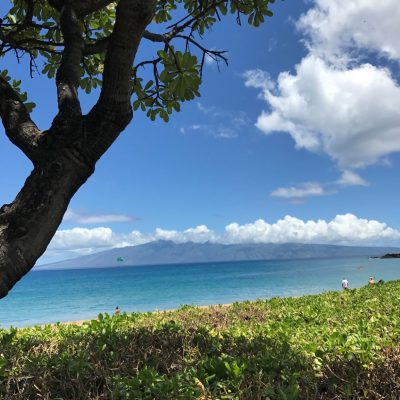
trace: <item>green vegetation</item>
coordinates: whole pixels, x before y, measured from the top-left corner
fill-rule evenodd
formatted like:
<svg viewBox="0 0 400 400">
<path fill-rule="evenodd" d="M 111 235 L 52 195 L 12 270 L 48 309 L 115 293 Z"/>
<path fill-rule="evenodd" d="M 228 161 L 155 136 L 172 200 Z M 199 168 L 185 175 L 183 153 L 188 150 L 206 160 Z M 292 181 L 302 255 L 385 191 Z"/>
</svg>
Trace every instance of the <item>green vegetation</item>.
<svg viewBox="0 0 400 400">
<path fill-rule="evenodd" d="M 400 385 L 400 281 L 353 290 L 296 298 L 276 298 L 266 301 L 236 303 L 231 306 L 218 306 L 207 308 L 183 307 L 177 311 L 154 313 L 138 313 L 116 316 L 100 315 L 98 319 L 79 326 L 62 324 L 0 331 L 0 399 L 174 399 L 368 399 L 397 399 Z"/>
</svg>

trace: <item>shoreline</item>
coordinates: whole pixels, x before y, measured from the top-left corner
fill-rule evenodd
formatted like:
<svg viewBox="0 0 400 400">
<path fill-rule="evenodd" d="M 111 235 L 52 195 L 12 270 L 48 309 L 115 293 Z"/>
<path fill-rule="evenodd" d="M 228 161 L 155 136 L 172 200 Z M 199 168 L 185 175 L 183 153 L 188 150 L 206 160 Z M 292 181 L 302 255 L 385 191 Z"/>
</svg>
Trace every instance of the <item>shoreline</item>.
<svg viewBox="0 0 400 400">
<path fill-rule="evenodd" d="M 97 320 L 99 314 L 107 314 L 110 316 L 116 316 L 112 313 L 103 312 L 98 314 L 92 318 L 74 320 L 66 321 L 58 321 L 32 324 L 23 326 L 17 326 L 13 325 L 5 326 L 0 326 L 0 330 L 8 330 L 12 328 L 20 329 L 24 329 L 38 327 L 42 327 L 60 324 L 61 325 L 67 325 L 82 326 L 84 323 L 92 321 Z M 166 310 L 157 309 L 149 311 L 133 311 L 127 310 L 121 311 L 121 315 L 125 313 L 128 314 L 136 313 L 137 314 L 156 314 L 169 313 L 179 311 L 182 306 L 188 306 L 200 309 L 217 308 L 225 308 L 233 305 L 234 303 L 209 304 L 209 305 L 182 304 L 179 308 L 165 309 Z M 260 300 L 268 300 L 268 298 L 258 298 L 256 299 L 249 299 L 238 301 L 238 303 L 247 302 L 254 302 Z M 292 297 L 298 297 L 297 295 Z"/>
<path fill-rule="evenodd" d="M 121 314 L 130 314 L 134 313 L 139 314 L 155 314 L 170 313 L 178 311 L 184 306 L 188 306 L 199 309 L 227 308 L 236 303 L 263 301 L 269 300 L 273 298 L 299 298 L 307 296 L 317 296 L 329 292 L 342 292 L 342 289 L 333 290 L 329 289 L 316 293 L 306 293 L 298 295 L 277 296 L 251 299 L 245 299 L 229 303 L 217 303 L 205 305 L 187 304 L 181 304 L 178 308 L 164 309 L 156 309 L 148 311 L 137 311 L 125 310 L 121 311 Z M 98 319 L 98 315 L 103 314 L 107 314 L 110 316 L 115 316 L 115 313 L 101 312 L 92 318 L 64 321 L 58 321 L 43 323 L 39 323 L 22 326 L 17 326 L 11 325 L 7 327 L 0 327 L 0 329 L 9 330 L 10 328 L 23 329 L 38 327 L 53 326 L 60 324 L 61 325 L 66 325 L 81 326 L 87 322 L 93 321 Z M 350 288 L 350 290 L 355 289 L 359 289 L 367 285 Z"/>
<path fill-rule="evenodd" d="M 97 319 L 97 317 L 90 319 L 85 319 L 73 321 L 58 322 L 46 324 L 42 324 L 30 326 L 27 327 L 42 326 L 51 325 L 55 325 L 58 323 L 65 325 L 71 325 L 82 326 L 85 322 L 89 322 Z M 120 314 L 127 313 L 125 314 L 137 313 L 144 314 L 148 313 L 155 314 L 174 312 L 178 311 L 181 308 L 174 308 L 176 309 L 159 310 L 138 312 L 130 311 L 124 311 Z M 217 308 L 226 308 L 233 305 L 233 303 L 226 303 L 222 304 L 200 305 L 202 306 L 196 305 L 189 305 L 192 307 L 200 309 Z M 244 303 L 248 301 L 253 302 L 259 300 L 268 300 L 266 299 L 258 299 L 254 300 L 243 300 Z M 109 315 L 112 316 L 116 316 L 115 314 Z M 17 329 L 23 329 L 22 327 Z"/>
<path fill-rule="evenodd" d="M 87 321 L 96 320 L 99 314 L 113 315 L 117 304 L 123 312 L 147 313 L 176 310 L 185 305 L 200 307 L 212 307 L 219 304 L 226 304 L 278 297 L 296 297 L 305 295 L 320 294 L 326 291 L 340 291 L 342 277 L 348 279 L 351 288 L 358 288 L 367 284 L 369 276 L 375 276 L 377 281 L 382 278 L 386 282 L 399 279 L 399 260 L 361 260 L 357 258 L 341 260 L 310 260 L 293 264 L 285 262 L 228 266 L 215 268 L 212 264 L 196 268 L 158 270 L 154 273 L 122 270 L 117 273 L 113 270 L 106 271 L 80 270 L 78 274 L 68 274 L 61 270 L 56 276 L 48 275 L 45 280 L 30 273 L 16 290 L 0 302 L 0 329 L 31 327 L 37 325 L 65 324 L 80 325 Z"/>
</svg>

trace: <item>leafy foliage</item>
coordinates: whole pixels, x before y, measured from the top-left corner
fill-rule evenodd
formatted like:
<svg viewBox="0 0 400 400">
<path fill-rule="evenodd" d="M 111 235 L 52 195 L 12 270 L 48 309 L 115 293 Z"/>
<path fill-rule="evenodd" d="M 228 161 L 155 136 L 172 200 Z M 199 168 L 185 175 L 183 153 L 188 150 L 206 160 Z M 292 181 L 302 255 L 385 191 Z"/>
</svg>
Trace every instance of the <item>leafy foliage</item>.
<svg viewBox="0 0 400 400">
<path fill-rule="evenodd" d="M 35 103 L 31 102 L 27 102 L 27 98 L 28 98 L 27 92 L 23 91 L 22 92 L 20 87 L 21 83 L 21 80 L 17 80 L 13 79 L 9 76 L 9 72 L 6 68 L 0 72 L 0 76 L 11 85 L 12 88 L 18 93 L 20 98 L 29 112 L 31 112 L 36 105 Z"/>
<path fill-rule="evenodd" d="M 400 370 L 400 318 L 398 312 L 400 300 L 400 281 L 358 289 L 297 298 L 279 298 L 204 308 L 185 306 L 174 312 L 123 314 L 119 316 L 99 315 L 97 320 L 89 321 L 80 326 L 62 324 L 22 329 L 0 330 L 0 397 L 7 399 L 39 398 L 44 394 L 50 398 L 99 399 L 299 399 L 344 399 L 397 398 Z"/>
<path fill-rule="evenodd" d="M 257 27 L 272 13 L 268 6 L 276 0 L 158 0 L 155 14 L 150 28 L 158 32 L 164 30 L 164 34 L 147 32 L 143 37 L 156 44 L 148 51 L 144 52 L 148 57 L 149 51 L 153 51 L 154 56 L 147 60 L 144 55 L 132 67 L 132 88 L 134 110 L 141 109 L 153 120 L 158 116 L 167 122 L 172 111 L 179 111 L 182 102 L 191 100 L 200 95 L 199 91 L 203 66 L 207 56 L 218 62 L 228 63 L 223 51 L 209 50 L 201 44 L 202 36 L 225 16 L 229 13 L 235 15 L 237 23 L 242 24 L 242 16 L 251 25 Z M 37 73 L 45 74 L 50 78 L 54 78 L 59 67 L 64 46 L 63 36 L 60 27 L 59 12 L 46 0 L 10 0 L 11 4 L 9 11 L 0 20 L 0 57 L 12 55 L 21 60 L 24 55 L 28 55 L 31 76 Z M 103 68 L 107 43 L 114 26 L 117 1 L 113 2 L 103 8 L 82 17 L 80 22 L 85 44 L 85 50 L 80 69 L 80 88 L 88 94 L 101 85 Z"/>
<path fill-rule="evenodd" d="M 144 111 L 148 108 L 147 114 L 153 121 L 158 114 L 166 123 L 169 119 L 168 115 L 172 113 L 173 109 L 176 111 L 180 111 L 180 102 L 191 100 L 200 95 L 199 88 L 201 81 L 199 77 L 199 68 L 196 55 L 194 56 L 187 52 L 176 51 L 171 47 L 168 52 L 159 49 L 158 54 L 162 62 L 163 68 L 161 74 L 155 73 L 156 82 L 150 79 L 143 88 L 141 78 L 136 78 L 134 85 L 134 90 L 138 98 L 133 104 L 134 110 L 140 107 Z"/>
</svg>

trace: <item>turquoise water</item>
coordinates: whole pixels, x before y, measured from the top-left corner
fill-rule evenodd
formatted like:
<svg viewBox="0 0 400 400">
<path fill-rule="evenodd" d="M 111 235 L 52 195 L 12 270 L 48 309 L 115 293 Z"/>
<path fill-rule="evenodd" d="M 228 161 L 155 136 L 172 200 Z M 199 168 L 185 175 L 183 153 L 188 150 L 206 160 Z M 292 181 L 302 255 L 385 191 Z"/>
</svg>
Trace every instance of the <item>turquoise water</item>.
<svg viewBox="0 0 400 400">
<path fill-rule="evenodd" d="M 391 280 L 400 279 L 400 259 L 386 260 L 359 258 L 342 259 L 280 260 L 169 265 L 162 265 L 135 267 L 124 266 L 119 268 L 32 271 L 20 281 L 5 299 L 0 300 L 0 327 L 8 327 L 12 325 L 18 327 L 62 321 L 69 321 L 94 318 L 101 312 L 112 313 L 116 305 L 123 311 L 145 311 L 177 308 L 183 304 L 204 305 L 229 303 L 237 301 L 280 296 L 295 296 L 318 293 L 330 290 L 340 290 L 343 276 L 348 279 L 352 288 L 366 285 L 369 275 L 374 275 L 376 279 Z"/>
</svg>

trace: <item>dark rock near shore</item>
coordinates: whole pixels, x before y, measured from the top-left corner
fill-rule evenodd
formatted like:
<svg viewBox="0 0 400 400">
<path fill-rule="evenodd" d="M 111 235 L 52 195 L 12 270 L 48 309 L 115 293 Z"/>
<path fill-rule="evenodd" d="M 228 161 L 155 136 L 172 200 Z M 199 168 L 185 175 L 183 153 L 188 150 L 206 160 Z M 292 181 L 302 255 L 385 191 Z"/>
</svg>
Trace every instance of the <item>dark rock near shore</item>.
<svg viewBox="0 0 400 400">
<path fill-rule="evenodd" d="M 384 255 L 378 258 L 385 259 L 400 258 L 400 253 L 388 253 Z"/>
</svg>

